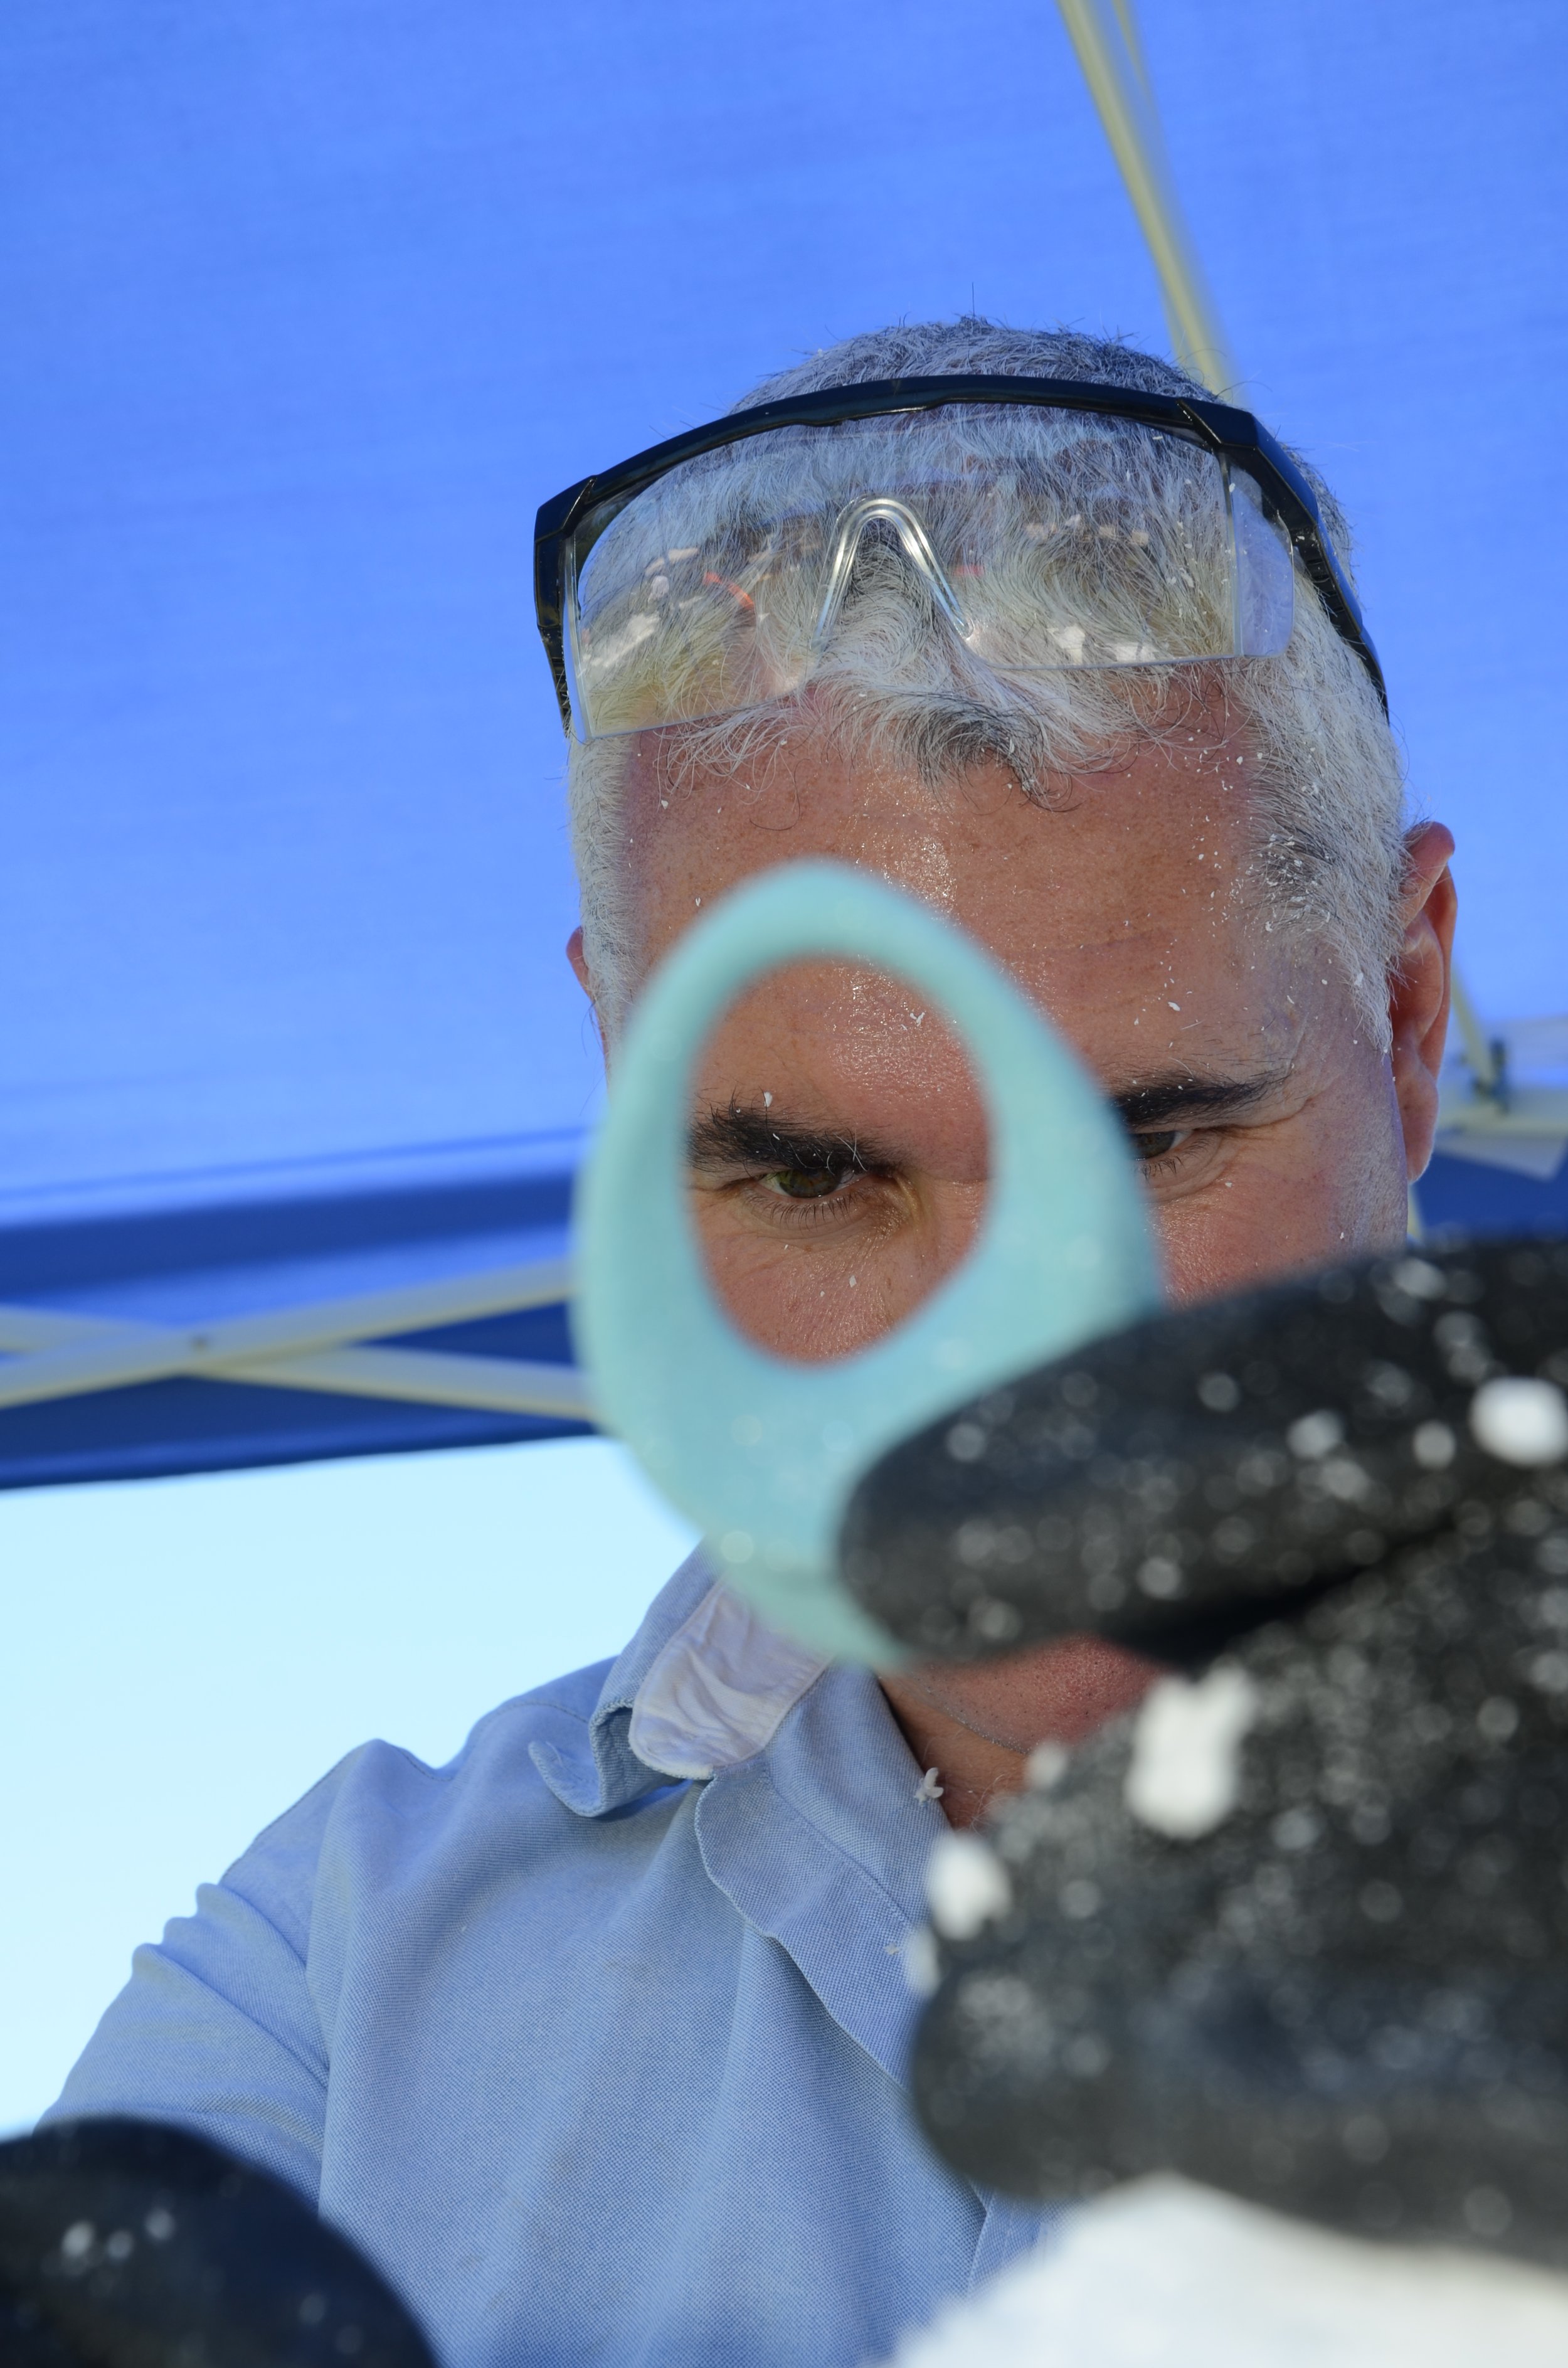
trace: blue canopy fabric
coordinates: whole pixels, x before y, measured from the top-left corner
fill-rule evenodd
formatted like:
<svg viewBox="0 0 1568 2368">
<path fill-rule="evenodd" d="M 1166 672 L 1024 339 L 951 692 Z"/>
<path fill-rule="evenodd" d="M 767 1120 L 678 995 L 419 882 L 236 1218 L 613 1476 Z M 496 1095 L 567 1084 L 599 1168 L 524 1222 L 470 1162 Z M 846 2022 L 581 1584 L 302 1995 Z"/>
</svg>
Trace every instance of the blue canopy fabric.
<svg viewBox="0 0 1568 2368">
<path fill-rule="evenodd" d="M 1164 338 L 1157 285 L 1070 49 L 1049 1 L 865 0 L 853 11 L 488 0 L 200 1 L 15 0 L 1 22 L 0 461 L 0 1299 L 15 1309 L 186 1327 L 558 1258 L 566 1243 L 570 1178 L 599 1093 L 593 1029 L 560 951 L 575 915 L 562 794 L 564 751 L 529 609 L 533 507 L 574 477 L 712 413 L 791 355 L 885 320 L 966 311 Z M 1561 899 L 1568 845 L 1559 709 L 1568 588 L 1562 91 L 1568 15 L 1552 3 L 1142 1 L 1143 40 L 1190 222 L 1256 408 L 1325 469 L 1358 524 L 1362 586 L 1419 802 L 1456 825 L 1471 986 L 1488 1017 L 1568 1010 Z M 579 1427 L 583 1417 L 175 1376 L 0 1409 L 0 1486 L 511 1437 Z M 1442 1159 L 1422 1200 L 1429 1222 L 1563 1224 L 1568 1187 Z M 560 1367 L 570 1355 L 560 1303 L 371 1339 Z"/>
<path fill-rule="evenodd" d="M 67 1223 L 18 1225 L 0 1235 L 0 1299 L 198 1327 L 267 1308 L 295 1308 L 406 1280 L 438 1281 L 561 1257 L 567 1248 L 570 1177 L 548 1170 L 537 1176 L 380 1192 L 309 1194 Z M 585 1420 L 249 1383 L 178 1377 L 12 1406 L 0 1413 L 0 1481 L 14 1486 L 88 1479 L 141 1477 L 347 1454 L 489 1443 L 583 1431 Z M 378 1337 L 418 1350 L 566 1367 L 573 1354 L 560 1295 L 535 1307 Z"/>
</svg>

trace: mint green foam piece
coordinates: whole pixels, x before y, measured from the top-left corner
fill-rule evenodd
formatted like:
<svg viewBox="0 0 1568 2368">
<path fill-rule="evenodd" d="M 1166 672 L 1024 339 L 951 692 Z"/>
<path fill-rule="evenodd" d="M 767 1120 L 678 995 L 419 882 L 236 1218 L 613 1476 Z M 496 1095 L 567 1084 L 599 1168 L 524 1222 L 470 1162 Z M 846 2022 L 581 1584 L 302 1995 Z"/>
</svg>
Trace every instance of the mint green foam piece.
<svg viewBox="0 0 1568 2368">
<path fill-rule="evenodd" d="M 1084 1069 L 997 964 L 964 933 L 908 896 L 836 862 L 810 861 L 773 869 L 723 899 L 680 939 L 642 995 L 615 1064 L 606 1114 L 577 1195 L 580 1270 L 574 1330 L 605 1424 L 630 1446 L 665 1496 L 700 1528 L 721 1569 L 774 1626 L 829 1655 L 891 1668 L 907 1656 L 842 1587 L 835 1556 L 838 1525 L 856 1480 L 893 1443 L 979 1393 L 1152 1311 L 1163 1296 L 1132 1156 L 1119 1123 Z M 979 1238 L 961 1265 L 892 1334 L 834 1364 L 789 1363 L 743 1339 L 713 1299 L 687 1203 L 689 1076 L 699 1050 L 738 993 L 763 973 L 797 960 L 836 957 L 903 978 L 941 1009 L 965 1044 L 989 1115 L 991 1185 Z"/>
</svg>

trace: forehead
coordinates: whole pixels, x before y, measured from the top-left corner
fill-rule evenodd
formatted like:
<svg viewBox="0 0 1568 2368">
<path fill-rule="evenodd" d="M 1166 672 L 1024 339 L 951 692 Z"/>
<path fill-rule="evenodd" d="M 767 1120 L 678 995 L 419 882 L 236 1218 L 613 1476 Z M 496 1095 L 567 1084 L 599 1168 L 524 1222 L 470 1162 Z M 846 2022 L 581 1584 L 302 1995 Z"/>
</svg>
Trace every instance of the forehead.
<svg viewBox="0 0 1568 2368">
<path fill-rule="evenodd" d="M 654 734 L 633 746 L 625 784 L 626 859 L 641 908 L 644 959 L 653 961 L 709 902 L 754 871 L 802 857 L 832 856 L 889 878 L 960 921 L 1043 991 L 1184 959 L 1254 960 L 1267 913 L 1256 847 L 1247 742 L 1201 710 L 1184 725 L 1028 797 L 1008 768 L 992 758 L 931 784 L 899 765 L 852 754 L 809 730 L 787 734 L 747 766 L 704 767 Z"/>
</svg>

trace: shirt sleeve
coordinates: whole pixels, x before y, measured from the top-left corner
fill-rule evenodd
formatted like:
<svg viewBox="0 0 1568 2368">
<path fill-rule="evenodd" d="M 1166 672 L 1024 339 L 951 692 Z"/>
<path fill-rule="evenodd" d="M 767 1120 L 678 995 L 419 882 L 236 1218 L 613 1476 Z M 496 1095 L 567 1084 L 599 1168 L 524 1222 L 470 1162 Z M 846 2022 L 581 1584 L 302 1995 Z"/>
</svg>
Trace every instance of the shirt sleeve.
<svg viewBox="0 0 1568 2368">
<path fill-rule="evenodd" d="M 313 2204 L 318 2200 L 327 2093 L 328 2051 L 307 1967 L 312 1904 L 323 1837 L 341 1769 L 270 1827 L 219 1883 L 199 1888 L 195 1915 L 170 1921 L 160 1943 L 137 1949 L 129 1983 L 109 2006 L 44 2122 L 114 2113 L 174 2123 L 193 2130 L 291 2185 Z"/>
</svg>

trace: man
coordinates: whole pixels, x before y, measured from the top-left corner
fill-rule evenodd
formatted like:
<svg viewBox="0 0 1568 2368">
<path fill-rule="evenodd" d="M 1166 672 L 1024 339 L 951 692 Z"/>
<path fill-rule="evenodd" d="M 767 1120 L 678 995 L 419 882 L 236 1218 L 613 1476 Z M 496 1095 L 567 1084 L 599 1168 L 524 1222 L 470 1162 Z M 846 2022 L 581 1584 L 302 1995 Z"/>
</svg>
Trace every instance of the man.
<svg viewBox="0 0 1568 2368">
<path fill-rule="evenodd" d="M 922 894 L 987 943 L 1075 1045 L 1126 1118 L 1175 1294 L 1191 1297 L 1396 1241 L 1434 1127 L 1454 905 L 1446 830 L 1403 827 L 1399 769 L 1327 494 L 1201 423 L 1200 389 L 1123 347 L 963 322 L 858 338 L 756 390 L 777 413 L 558 507 L 542 616 L 575 708 L 571 788 L 585 919 L 570 948 L 613 1062 L 626 1009 L 658 955 L 730 885 L 772 862 L 831 854 Z M 619 1659 L 497 1710 L 451 1767 L 434 1772 L 378 1743 L 350 1757 L 139 1958 L 55 2110 L 134 2112 L 193 2125 L 291 2180 L 362 2244 L 411 2300 L 451 2368 L 559 2361 L 854 2368 L 1038 2237 L 1040 2216 L 954 2181 L 925 2152 L 900 2088 L 914 2008 L 901 1958 L 941 1818 L 970 1823 L 1043 1739 L 1074 1740 L 1140 1698 L 1150 1666 L 1085 1641 L 970 1669 L 829 1670 L 762 1628 L 693 1558 Z M 784 1355 L 831 1358 L 892 1325 L 963 1251 L 985 1193 L 984 1122 L 951 1038 L 900 988 L 840 964 L 806 964 L 763 983 L 731 1011 L 699 1062 L 692 1129 L 694 1206 L 716 1284 L 741 1326 Z M 860 419 L 793 400 L 819 390 L 965 375 L 1080 381 L 1083 404 L 994 386 L 941 406 L 866 396 Z"/>
</svg>

